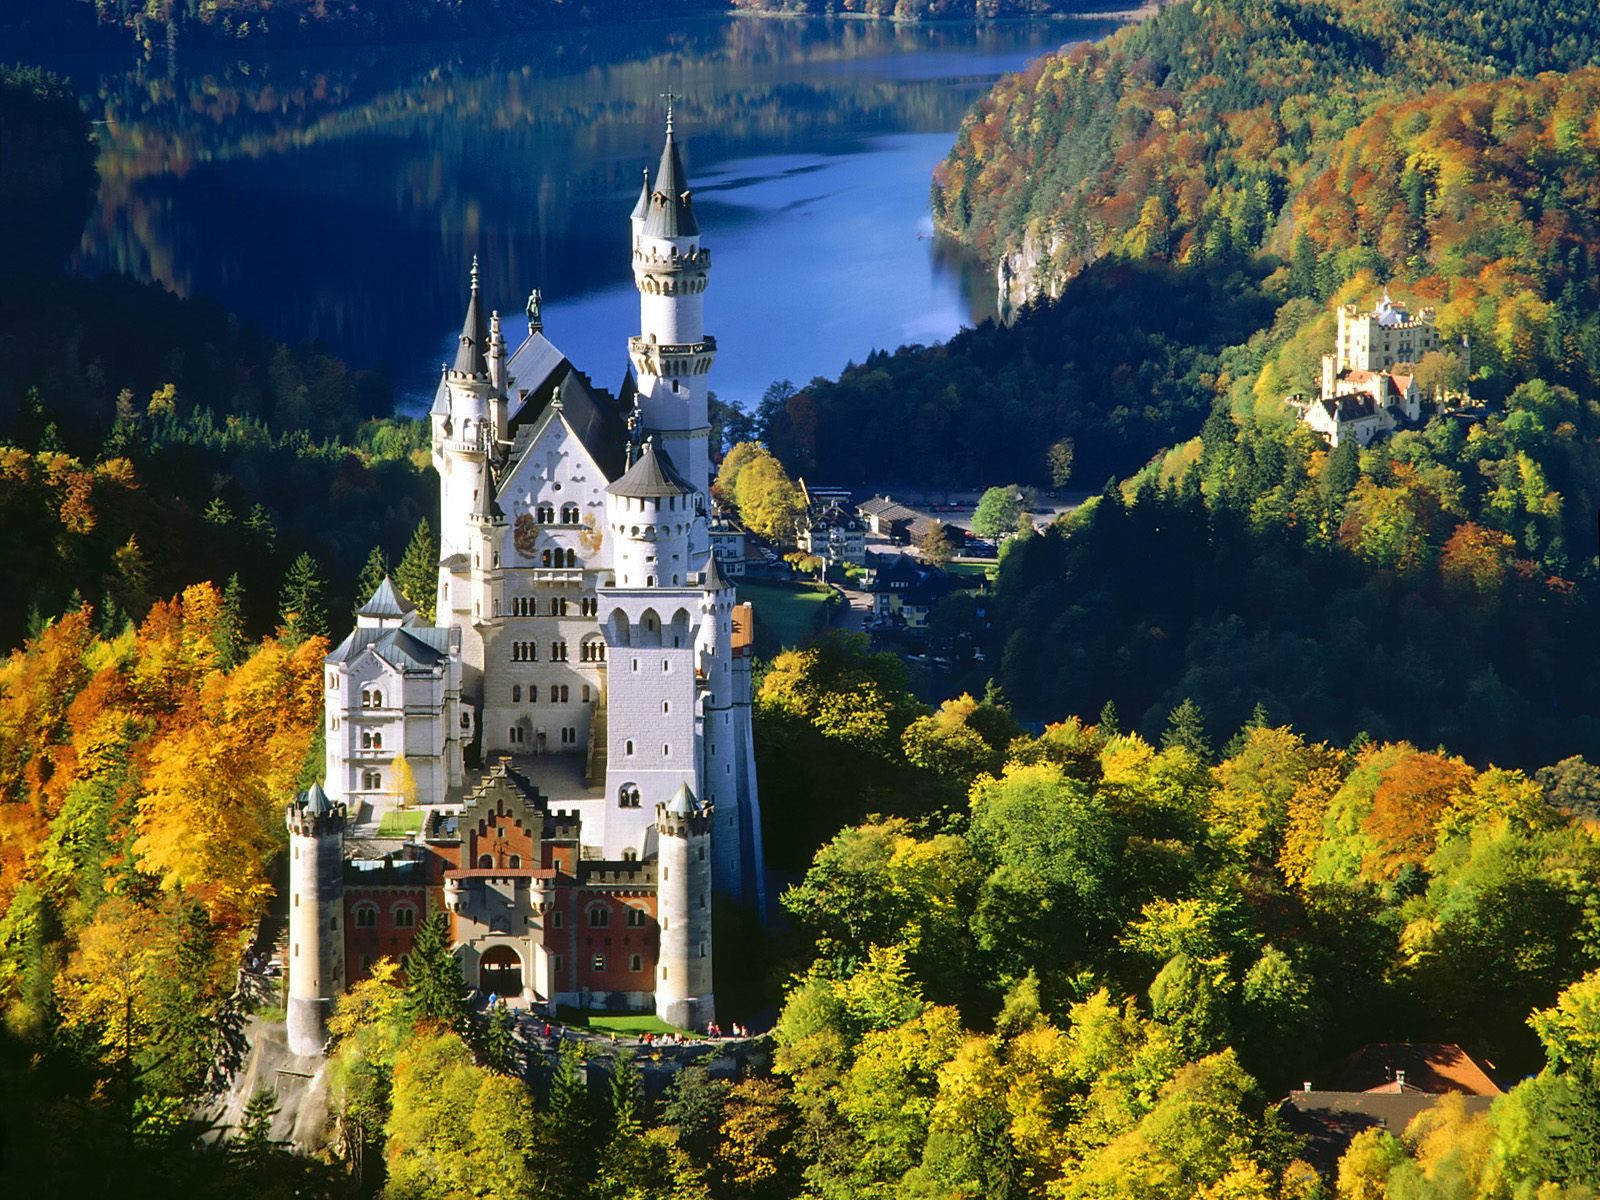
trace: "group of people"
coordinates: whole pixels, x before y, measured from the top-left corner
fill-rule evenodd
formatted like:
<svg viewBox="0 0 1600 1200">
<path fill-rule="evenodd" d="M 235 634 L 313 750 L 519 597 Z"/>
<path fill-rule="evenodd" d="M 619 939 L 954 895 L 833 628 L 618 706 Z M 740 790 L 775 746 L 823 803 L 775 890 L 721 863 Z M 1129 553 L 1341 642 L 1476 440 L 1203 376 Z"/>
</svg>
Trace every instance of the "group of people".
<svg viewBox="0 0 1600 1200">
<path fill-rule="evenodd" d="M 728 1036 L 736 1038 L 746 1038 L 750 1036 L 749 1028 L 738 1022 L 730 1022 L 731 1033 L 725 1032 L 719 1023 L 712 1022 L 707 1025 L 707 1037 L 713 1039 L 721 1039 Z"/>
</svg>

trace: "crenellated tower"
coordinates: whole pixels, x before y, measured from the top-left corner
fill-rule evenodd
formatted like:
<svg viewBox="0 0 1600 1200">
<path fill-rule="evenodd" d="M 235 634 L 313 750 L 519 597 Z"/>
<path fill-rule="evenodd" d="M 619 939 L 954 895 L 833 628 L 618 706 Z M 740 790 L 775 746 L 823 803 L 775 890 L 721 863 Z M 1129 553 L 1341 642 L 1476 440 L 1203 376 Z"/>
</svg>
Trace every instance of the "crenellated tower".
<svg viewBox="0 0 1600 1200">
<path fill-rule="evenodd" d="M 715 339 L 704 332 L 704 298 L 709 272 L 709 253 L 700 243 L 700 232 L 676 139 L 669 101 L 665 143 L 653 186 L 634 209 L 632 265 L 641 308 L 640 334 L 629 339 L 629 355 L 637 380 L 639 410 L 645 431 L 655 435 L 672 463 L 699 495 L 701 507 L 690 534 L 689 553 L 697 563 L 710 548 L 703 502 L 709 487 L 708 377 L 716 352 Z"/>
<path fill-rule="evenodd" d="M 330 801 L 320 785 L 314 784 L 287 806 L 286 823 L 291 837 L 287 1030 L 289 1050 L 300 1056 L 321 1055 L 327 1038 L 327 1020 L 345 985 L 343 914 L 343 845 L 346 822 L 346 806 Z"/>
<path fill-rule="evenodd" d="M 656 806 L 656 828 L 659 846 L 657 913 L 660 936 L 655 996 L 657 1017 L 680 1028 L 699 1030 L 715 1018 L 712 967 L 712 882 L 711 835 L 716 814 L 714 805 L 700 802 L 688 784 L 681 784 L 669 800 Z"/>
</svg>

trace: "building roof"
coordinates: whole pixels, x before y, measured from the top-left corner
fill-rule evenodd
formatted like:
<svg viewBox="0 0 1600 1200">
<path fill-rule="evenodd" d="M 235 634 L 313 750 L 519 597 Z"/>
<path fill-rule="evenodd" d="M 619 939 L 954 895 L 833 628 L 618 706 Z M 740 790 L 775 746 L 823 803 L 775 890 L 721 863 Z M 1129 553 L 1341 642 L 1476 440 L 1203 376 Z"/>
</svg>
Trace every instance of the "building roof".
<svg viewBox="0 0 1600 1200">
<path fill-rule="evenodd" d="M 542 330 L 532 332 L 507 359 L 506 369 L 508 384 L 514 395 L 531 397 L 542 394 L 548 396 L 550 390 L 570 365 L 566 357 L 545 335 Z M 518 413 L 513 409 L 510 419 L 515 420 Z M 518 399 L 515 403 L 520 407 L 525 401 Z"/>
<path fill-rule="evenodd" d="M 696 815 L 700 812 L 701 807 L 692 790 L 686 782 L 682 782 L 664 807 L 668 815 L 683 817 Z"/>
<path fill-rule="evenodd" d="M 648 168 L 644 168 L 642 172 L 641 192 L 638 200 L 630 215 L 630 219 L 636 221 L 642 221 L 648 213 L 650 201 L 650 185 Z"/>
<path fill-rule="evenodd" d="M 837 502 L 823 509 L 811 522 L 811 528 L 818 530 L 834 528 L 855 532 L 864 530 L 864 524 L 861 518 L 851 513 Z"/>
<path fill-rule="evenodd" d="M 1481 1096 L 1496 1096 L 1502 1091 L 1487 1072 L 1458 1045 L 1447 1043 L 1379 1043 L 1365 1045 L 1340 1063 L 1331 1082 L 1334 1089 L 1372 1093 L 1414 1091 L 1435 1094 L 1456 1092 Z"/>
<path fill-rule="evenodd" d="M 453 369 L 455 373 L 487 378 L 488 372 L 487 358 L 488 338 L 487 325 L 479 296 L 478 265 L 476 254 L 472 262 L 470 295 Z"/>
<path fill-rule="evenodd" d="M 695 489 L 684 481 L 673 466 L 665 450 L 658 447 L 652 437 L 646 440 L 641 454 L 631 467 L 607 489 L 609 494 L 627 498 L 654 499 L 677 495 L 690 495 Z"/>
<path fill-rule="evenodd" d="M 357 617 L 390 618 L 402 618 L 414 612 L 416 607 L 395 588 L 390 577 L 386 574 L 373 594 L 357 612 Z"/>
<path fill-rule="evenodd" d="M 398 670 L 431 670 L 449 657 L 449 630 L 428 626 L 415 625 L 398 627 L 357 627 L 326 658 L 329 663 L 350 664 L 369 648 L 379 657 Z"/>
<path fill-rule="evenodd" d="M 693 211 L 686 178 L 669 117 L 666 138 L 642 232 L 647 236 L 666 239 L 696 236 L 700 231 Z"/>
<path fill-rule="evenodd" d="M 576 369 L 563 357 L 554 373 L 536 390 L 530 390 L 520 398 L 508 422 L 508 428 L 514 433 L 521 428 L 533 429 L 559 399 L 561 416 L 579 439 L 595 463 L 608 479 L 615 479 L 625 468 L 626 425 L 615 403 L 608 394 L 594 387 L 588 377 Z M 517 388 L 520 397 L 524 389 L 519 381 Z"/>
<path fill-rule="evenodd" d="M 320 784 L 314 781 L 311 786 L 297 796 L 296 805 L 305 810 L 309 816 L 328 816 L 332 811 L 332 802 Z"/>
<path fill-rule="evenodd" d="M 486 485 L 477 489 L 474 506 L 473 515 L 477 520 L 493 525 L 503 520 L 504 514 L 494 497 L 494 484 L 492 478 L 484 480 Z"/>
<path fill-rule="evenodd" d="M 710 553 L 702 573 L 702 586 L 704 590 L 716 592 L 727 589 L 731 586 L 722 575 L 715 553 Z"/>
<path fill-rule="evenodd" d="M 1384 1093 L 1333 1091 L 1305 1091 L 1292 1093 L 1283 1101 L 1280 1112 L 1287 1127 L 1306 1139 L 1304 1155 L 1307 1161 L 1324 1173 L 1332 1172 L 1355 1136 L 1367 1128 L 1383 1128 L 1398 1138 L 1415 1118 L 1439 1102 L 1439 1095 L 1424 1092 Z M 1464 1101 L 1470 1113 L 1485 1112 L 1493 1102 L 1490 1096 L 1465 1096 Z"/>
</svg>

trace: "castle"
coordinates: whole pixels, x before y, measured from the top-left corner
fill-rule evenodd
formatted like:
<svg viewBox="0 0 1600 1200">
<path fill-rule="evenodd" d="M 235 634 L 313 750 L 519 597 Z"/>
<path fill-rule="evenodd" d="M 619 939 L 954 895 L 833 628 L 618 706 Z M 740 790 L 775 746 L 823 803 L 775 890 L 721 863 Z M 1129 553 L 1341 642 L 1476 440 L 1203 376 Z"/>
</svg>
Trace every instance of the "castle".
<svg viewBox="0 0 1600 1200">
<path fill-rule="evenodd" d="M 665 143 L 652 186 L 648 175 L 630 219 L 633 275 L 640 295 L 641 331 L 627 341 L 631 368 L 618 398 L 597 389 L 544 335 L 537 291 L 528 299 L 529 336 L 508 355 L 498 312 L 485 312 L 475 262 L 455 361 L 444 369 L 431 411 L 432 463 L 440 478 L 440 552 L 435 621 L 429 625 L 386 579 L 358 612 L 356 628 L 325 661 L 325 781 L 296 797 L 285 816 L 291 837 L 288 1037 L 296 1053 L 319 1053 L 331 1003 L 381 956 L 401 957 L 429 913 L 445 910 L 468 985 L 533 1005 L 653 1010 L 672 1025 L 694 1028 L 712 1019 L 711 910 L 713 893 L 764 912 L 765 890 L 751 720 L 751 612 L 719 569 L 708 520 L 710 461 L 707 384 L 717 345 L 702 327 L 709 267 L 668 108 Z"/>
<path fill-rule="evenodd" d="M 1341 305 L 1336 309 L 1337 335 L 1335 350 L 1322 356 L 1319 395 L 1313 399 L 1290 397 L 1288 403 L 1298 411 L 1302 420 L 1335 448 L 1348 439 L 1363 447 L 1401 427 L 1421 422 L 1424 401 L 1433 402 L 1438 396 L 1423 397 L 1414 369 L 1426 354 L 1443 349 L 1434 309 L 1426 306 L 1415 315 L 1385 292 L 1376 307 L 1366 312 L 1354 304 Z"/>
</svg>

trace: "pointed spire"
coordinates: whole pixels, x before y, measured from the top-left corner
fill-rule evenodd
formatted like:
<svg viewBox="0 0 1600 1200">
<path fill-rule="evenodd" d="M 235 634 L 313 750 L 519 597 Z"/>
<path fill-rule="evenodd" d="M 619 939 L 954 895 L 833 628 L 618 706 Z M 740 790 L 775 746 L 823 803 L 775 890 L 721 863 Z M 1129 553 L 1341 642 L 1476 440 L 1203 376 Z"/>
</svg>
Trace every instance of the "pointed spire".
<svg viewBox="0 0 1600 1200">
<path fill-rule="evenodd" d="M 696 237 L 700 232 L 691 204 L 691 198 L 681 158 L 675 140 L 669 99 L 668 118 L 665 142 L 653 190 L 649 198 L 649 209 L 643 230 L 646 236 L 661 238 Z"/>
<path fill-rule="evenodd" d="M 640 196 L 630 216 L 630 220 L 637 222 L 643 222 L 648 215 L 650 203 L 650 184 L 648 167 L 641 169 L 642 179 Z"/>
<path fill-rule="evenodd" d="M 727 589 L 732 586 L 722 575 L 719 566 L 718 561 L 714 553 L 710 553 L 702 573 L 702 589 L 711 592 L 718 592 Z"/>
<path fill-rule="evenodd" d="M 476 491 L 473 516 L 479 522 L 492 525 L 498 523 L 503 517 L 503 512 L 495 500 L 493 494 L 493 482 L 486 471 L 481 485 Z"/>
<path fill-rule="evenodd" d="M 470 274 L 471 288 L 468 306 L 459 341 L 458 350 L 453 369 L 454 374 L 488 378 L 488 367 L 486 353 L 488 342 L 487 326 L 479 295 L 479 271 L 477 255 L 474 255 Z"/>
</svg>

